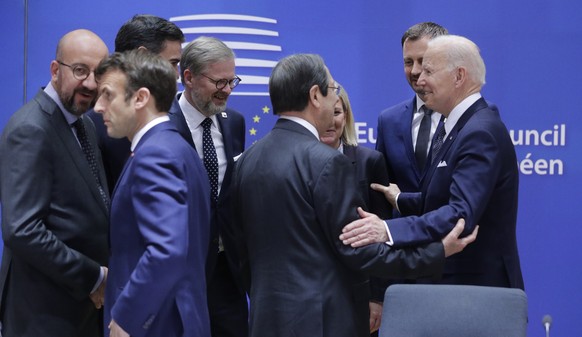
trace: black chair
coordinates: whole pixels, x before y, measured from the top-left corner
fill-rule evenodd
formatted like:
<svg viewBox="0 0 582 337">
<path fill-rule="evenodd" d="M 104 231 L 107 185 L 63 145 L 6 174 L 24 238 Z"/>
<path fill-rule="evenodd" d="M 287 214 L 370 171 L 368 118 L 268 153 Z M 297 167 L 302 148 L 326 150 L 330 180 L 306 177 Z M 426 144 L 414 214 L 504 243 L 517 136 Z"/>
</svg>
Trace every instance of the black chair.
<svg viewBox="0 0 582 337">
<path fill-rule="evenodd" d="M 380 332 L 379 337 L 525 337 L 527 328 L 527 297 L 523 290 L 519 289 L 477 286 L 448 285 L 397 284 L 389 287 L 385 294 Z"/>
</svg>

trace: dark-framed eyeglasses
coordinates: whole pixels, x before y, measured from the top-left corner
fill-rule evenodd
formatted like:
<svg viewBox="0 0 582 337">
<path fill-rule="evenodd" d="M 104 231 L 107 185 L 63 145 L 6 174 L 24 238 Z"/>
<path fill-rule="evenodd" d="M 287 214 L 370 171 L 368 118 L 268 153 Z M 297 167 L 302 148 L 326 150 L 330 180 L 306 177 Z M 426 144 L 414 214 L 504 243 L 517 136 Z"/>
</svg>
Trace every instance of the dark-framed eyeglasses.
<svg viewBox="0 0 582 337">
<path fill-rule="evenodd" d="M 226 87 L 227 84 L 230 88 L 230 89 L 234 89 L 242 80 L 237 76 L 235 76 L 235 78 L 228 80 L 230 79 L 222 79 L 216 80 L 204 74 L 200 74 L 210 80 L 211 82 L 215 84 L 216 88 L 216 89 L 221 90 Z"/>
<path fill-rule="evenodd" d="M 341 86 L 339 84 L 336 86 L 328 86 L 328 89 L 334 89 L 335 94 L 339 96 L 339 95 L 341 91 Z"/>
<path fill-rule="evenodd" d="M 87 66 L 82 64 L 78 64 L 70 65 L 63 62 L 56 60 L 59 64 L 70 68 L 72 71 L 74 78 L 80 81 L 83 81 L 88 78 L 91 72 L 91 71 Z"/>
</svg>

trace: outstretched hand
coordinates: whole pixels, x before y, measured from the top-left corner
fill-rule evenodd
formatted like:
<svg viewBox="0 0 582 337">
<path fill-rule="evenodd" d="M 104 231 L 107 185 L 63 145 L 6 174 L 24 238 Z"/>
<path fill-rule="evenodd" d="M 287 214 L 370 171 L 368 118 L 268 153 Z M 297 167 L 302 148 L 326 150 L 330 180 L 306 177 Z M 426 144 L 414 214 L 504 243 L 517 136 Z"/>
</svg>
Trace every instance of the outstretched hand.
<svg viewBox="0 0 582 337">
<path fill-rule="evenodd" d="M 397 205 L 396 204 L 396 199 L 397 197 L 401 192 L 397 184 L 392 183 L 387 186 L 375 183 L 373 183 L 369 186 L 374 190 L 383 193 L 388 202 L 396 209 L 398 209 Z"/>
</svg>

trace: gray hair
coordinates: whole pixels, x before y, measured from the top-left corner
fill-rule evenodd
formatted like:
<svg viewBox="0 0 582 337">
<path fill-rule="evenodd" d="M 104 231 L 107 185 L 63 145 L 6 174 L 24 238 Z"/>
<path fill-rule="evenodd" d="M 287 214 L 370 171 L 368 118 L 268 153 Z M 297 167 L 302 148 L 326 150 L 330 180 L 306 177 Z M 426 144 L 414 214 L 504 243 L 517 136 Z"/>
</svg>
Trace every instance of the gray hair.
<svg viewBox="0 0 582 337">
<path fill-rule="evenodd" d="M 467 69 L 468 76 L 482 87 L 485 83 L 486 68 L 478 47 L 474 42 L 464 37 L 456 35 L 443 35 L 430 40 L 428 44 L 429 48 L 437 48 L 445 54 L 449 70 L 462 66 Z"/>
<path fill-rule="evenodd" d="M 234 59 L 236 54 L 223 42 L 217 38 L 211 37 L 201 36 L 192 41 L 183 49 L 180 62 L 182 83 L 184 84 L 184 72 L 187 68 L 193 75 L 198 75 L 204 72 L 208 66 L 214 63 Z"/>
</svg>

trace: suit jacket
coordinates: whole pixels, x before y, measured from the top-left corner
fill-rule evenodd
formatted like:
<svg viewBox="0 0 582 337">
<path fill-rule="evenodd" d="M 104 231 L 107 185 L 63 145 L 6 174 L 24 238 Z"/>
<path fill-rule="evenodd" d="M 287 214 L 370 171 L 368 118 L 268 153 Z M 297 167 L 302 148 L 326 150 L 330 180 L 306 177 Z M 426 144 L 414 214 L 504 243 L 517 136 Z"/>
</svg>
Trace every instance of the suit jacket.
<svg viewBox="0 0 582 337">
<path fill-rule="evenodd" d="M 402 102 L 383 111 L 378 118 L 378 127 L 376 149 L 383 154 L 386 161 L 390 182 L 397 184 L 402 192 L 416 192 L 420 191 L 420 181 L 423 175 L 416 162 L 411 132 L 413 118 L 416 98 L 416 95 L 413 99 Z"/>
<path fill-rule="evenodd" d="M 387 219 L 391 217 L 392 207 L 386 199 L 383 193 L 375 191 L 370 188 L 370 183 L 379 183 L 385 185 L 389 185 L 389 179 L 383 155 L 379 152 L 365 147 L 344 145 L 344 153 L 352 162 L 355 167 L 358 190 L 363 198 L 366 206 L 366 210 L 377 215 L 382 219 Z"/>
<path fill-rule="evenodd" d="M 489 106 L 482 97 L 466 110 L 452 130 L 429 168 L 423 181 L 421 193 L 402 193 L 397 200 L 402 213 L 422 215 L 395 219 L 388 223 L 396 245 L 415 244 L 431 241 L 442 237 L 452 229 L 459 218 L 466 219 L 465 233 L 470 233 L 478 224 L 480 228 L 476 241 L 471 244 L 462 252 L 447 258 L 442 283 L 524 288 L 518 253 L 516 238 L 516 226 L 518 203 L 518 175 L 516 154 L 508 132 L 497 111 Z"/>
<path fill-rule="evenodd" d="M 0 199 L 2 203 L 2 233 L 4 244 L 0 274 L 1 310 L 4 336 L 101 336 L 99 315 L 88 295 L 97 282 L 100 272 L 100 265 L 106 266 L 108 258 L 108 211 L 100 196 L 97 184 L 83 151 L 59 107 L 42 89 L 36 96 L 13 115 L 4 129 L 0 143 Z M 93 125 L 87 117 L 83 117 L 89 140 L 95 151 L 98 165 L 102 166 Z M 105 182 L 103 173 L 100 181 Z"/>
<path fill-rule="evenodd" d="M 163 122 L 148 130 L 138 144 L 133 154 L 127 162 L 113 194 L 110 231 L 111 249 L 109 276 L 106 290 L 105 319 L 106 327 L 112 318 L 132 336 L 210 336 L 210 332 L 204 273 L 208 244 L 210 214 L 209 185 L 206 172 L 199 158 L 170 122 Z"/>
<path fill-rule="evenodd" d="M 359 195 L 352 163 L 344 155 L 324 144 L 304 127 L 292 121 L 279 119 L 271 132 L 244 152 L 238 161 L 233 177 L 233 197 L 237 226 L 232 230 L 236 234 L 242 261 L 245 267 L 246 283 L 250 288 L 250 336 L 312 336 L 369 336 L 369 288 L 367 272 L 386 277 L 416 276 L 438 274 L 443 260 L 443 250 L 441 242 L 431 244 L 425 248 L 392 251 L 386 244 L 375 244 L 356 249 L 344 245 L 338 238 L 344 225 L 358 218 L 356 208 L 364 203 Z"/>
<path fill-rule="evenodd" d="M 420 191 L 421 185 L 421 180 L 429 166 L 427 163 L 424 171 L 419 168 L 416 161 L 412 137 L 411 135 L 412 121 L 416 105 L 416 95 L 412 99 L 404 101 L 381 112 L 378 119 L 378 127 L 376 149 L 383 154 L 386 161 L 390 183 L 396 183 L 402 192 L 416 192 Z M 494 114 L 499 114 L 498 109 L 494 104 L 488 103 Z M 400 215 L 398 214 L 395 209 L 395 215 Z"/>
<path fill-rule="evenodd" d="M 355 168 L 358 190 L 364 201 L 366 211 L 373 213 L 382 219 L 388 219 L 392 217 L 392 207 L 383 194 L 370 188 L 370 183 L 379 183 L 385 185 L 389 185 L 389 180 L 384 158 L 380 152 L 365 147 L 344 145 L 343 150 L 344 154 L 351 160 Z M 373 277 L 370 279 L 371 291 L 371 299 L 379 302 L 383 301 L 385 292 L 387 287 L 391 282 Z"/>
<path fill-rule="evenodd" d="M 234 158 L 243 152 L 245 143 L 245 121 L 243 115 L 236 111 L 227 108 L 225 112 L 217 115 L 217 119 L 223 138 L 225 152 L 227 161 L 227 165 L 219 194 L 217 203 L 211 202 L 211 239 L 208 256 L 207 271 L 207 275 L 211 276 L 216 263 L 219 241 L 219 234 L 222 238 L 225 252 L 231 270 L 238 275 L 238 269 L 239 263 L 238 258 L 233 248 L 232 235 L 226 232 L 227 228 L 226 223 L 232 221 L 231 198 L 231 178 L 234 165 Z M 193 148 L 195 148 L 191 133 L 178 103 L 175 99 L 169 114 L 171 120 L 181 134 Z"/>
</svg>

